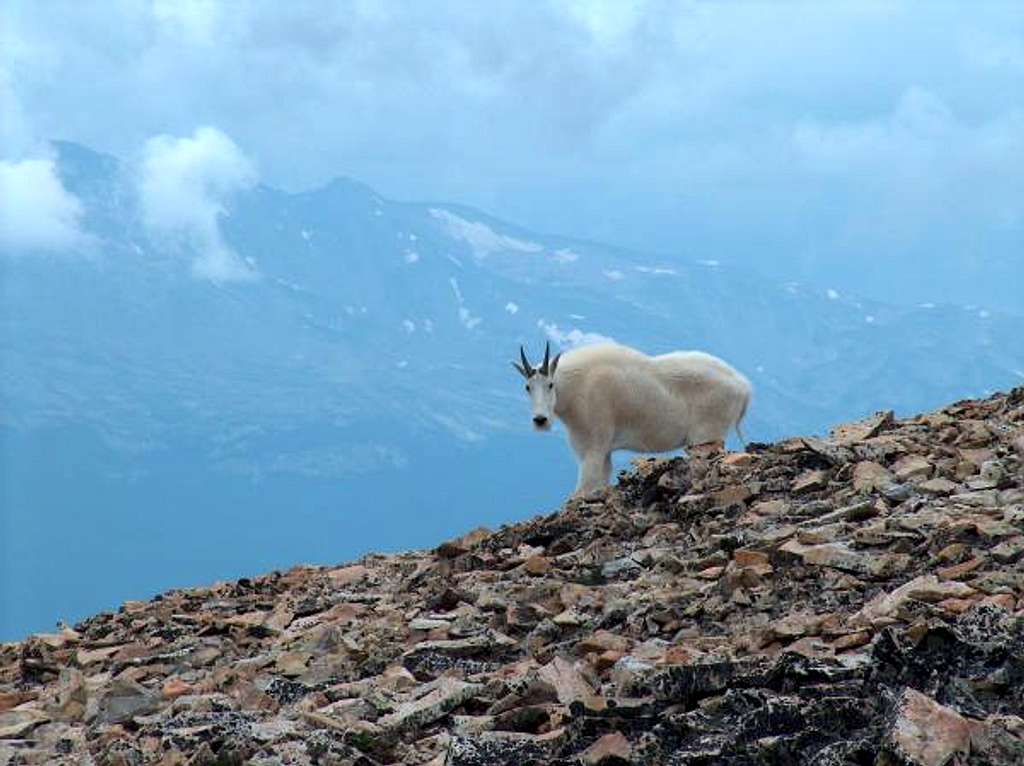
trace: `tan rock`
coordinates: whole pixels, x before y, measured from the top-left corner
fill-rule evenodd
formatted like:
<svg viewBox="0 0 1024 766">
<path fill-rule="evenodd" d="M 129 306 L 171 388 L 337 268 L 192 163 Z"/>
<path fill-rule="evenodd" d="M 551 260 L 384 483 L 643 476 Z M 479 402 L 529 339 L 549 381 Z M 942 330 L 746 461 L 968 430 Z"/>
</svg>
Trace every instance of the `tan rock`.
<svg viewBox="0 0 1024 766">
<path fill-rule="evenodd" d="M 527 558 L 523 565 L 524 570 L 528 573 L 535 576 L 542 576 L 551 570 L 551 563 L 549 559 L 540 555 L 535 555 Z"/>
<path fill-rule="evenodd" d="M 106 688 L 99 700 L 97 715 L 97 720 L 101 723 L 115 724 L 129 721 L 136 716 L 150 714 L 159 709 L 161 703 L 159 694 L 152 692 L 139 684 L 118 678 Z"/>
<path fill-rule="evenodd" d="M 443 543 L 436 549 L 436 553 L 443 558 L 455 558 L 466 553 L 474 548 L 481 542 L 489 537 L 492 533 L 487 527 L 479 527 L 455 539 Z"/>
<path fill-rule="evenodd" d="M 303 675 L 306 671 L 307 667 L 312 656 L 310 652 L 283 652 L 276 658 L 275 665 L 278 671 L 283 675 L 291 677 L 297 677 Z"/>
<path fill-rule="evenodd" d="M 1016 604 L 1016 600 L 1013 595 L 1006 593 L 999 593 L 985 596 L 980 600 L 984 603 L 990 604 L 1009 611 L 1014 611 Z"/>
<path fill-rule="evenodd" d="M 940 580 L 958 580 L 969 574 L 985 564 L 985 559 L 980 557 L 974 557 L 961 563 L 941 568 L 936 570 L 936 574 Z"/>
<path fill-rule="evenodd" d="M 754 461 L 754 455 L 743 452 L 733 452 L 725 456 L 722 461 L 722 464 L 731 468 L 740 468 L 750 466 Z"/>
<path fill-rule="evenodd" d="M 788 510 L 789 505 L 785 500 L 777 499 L 768 501 L 760 501 L 753 504 L 751 510 L 757 514 L 763 516 L 779 516 L 785 514 Z"/>
<path fill-rule="evenodd" d="M 327 575 L 334 585 L 340 587 L 346 587 L 357 583 L 365 579 L 368 573 L 368 569 L 364 566 L 360 565 L 352 565 L 333 569 L 328 571 Z"/>
<path fill-rule="evenodd" d="M 712 502 L 715 507 L 726 507 L 745 502 L 754 495 L 750 487 L 744 484 L 737 484 L 722 489 L 712 495 Z"/>
<path fill-rule="evenodd" d="M 1003 541 L 991 549 L 990 554 L 995 561 L 1004 564 L 1012 564 L 1018 561 L 1024 554 L 1024 537 L 1020 536 L 1017 536 Z"/>
<path fill-rule="evenodd" d="M 770 565 L 769 555 L 763 552 L 749 549 L 738 549 L 733 552 L 733 560 L 741 567 Z"/>
<path fill-rule="evenodd" d="M 628 762 L 632 755 L 632 747 L 628 739 L 620 732 L 616 731 L 602 736 L 588 747 L 580 756 L 583 763 L 587 766 L 601 766 L 605 764 Z"/>
<path fill-rule="evenodd" d="M 809 545 L 791 539 L 778 549 L 783 552 L 798 556 L 808 565 L 827 567 L 871 577 L 889 576 L 903 570 L 909 563 L 909 557 L 905 554 L 874 553 L 855 551 L 844 543 L 828 543 Z"/>
<path fill-rule="evenodd" d="M 976 603 L 976 599 L 972 598 L 949 598 L 938 602 L 936 606 L 948 614 L 953 615 L 958 615 L 965 612 Z"/>
<path fill-rule="evenodd" d="M 161 690 L 162 696 L 166 699 L 175 699 L 184 695 L 194 693 L 194 687 L 178 678 L 171 678 L 164 683 Z"/>
<path fill-rule="evenodd" d="M 879 463 L 872 461 L 863 461 L 856 464 L 853 472 L 852 483 L 855 490 L 864 493 L 880 491 L 895 481 L 892 473 Z"/>
<path fill-rule="evenodd" d="M 823 618 L 813 613 L 803 612 L 796 612 L 774 620 L 770 624 L 768 629 L 775 638 L 791 639 L 807 635 L 817 635 Z"/>
<path fill-rule="evenodd" d="M 51 719 L 49 715 L 37 708 L 24 705 L 19 707 L 0 713 L 0 739 L 12 739 L 25 737 L 31 730 Z"/>
<path fill-rule="evenodd" d="M 24 691 L 19 692 L 0 692 L 0 712 L 4 712 L 33 699 L 37 697 L 36 692 Z"/>
<path fill-rule="evenodd" d="M 842 445 L 848 445 L 863 441 L 876 436 L 892 424 L 894 412 L 890 411 L 881 411 L 870 417 L 862 420 L 838 425 L 831 430 L 832 440 Z"/>
<path fill-rule="evenodd" d="M 956 753 L 969 752 L 972 731 L 977 727 L 950 708 L 911 688 L 906 688 L 897 703 L 895 711 L 895 719 L 886 734 L 887 745 L 898 755 L 916 766 L 945 766 Z"/>
<path fill-rule="evenodd" d="M 926 459 L 918 455 L 907 455 L 896 462 L 893 467 L 893 471 L 896 478 L 901 481 L 922 481 L 930 476 L 933 470 L 933 464 Z"/>
<path fill-rule="evenodd" d="M 128 644 L 118 644 L 118 645 L 93 649 L 80 648 L 76 654 L 76 658 L 79 665 L 84 667 L 92 664 L 105 661 L 112 657 L 124 648 Z"/>
<path fill-rule="evenodd" d="M 417 730 L 444 716 L 457 707 L 481 692 L 483 688 L 480 684 L 467 683 L 453 678 L 442 677 L 434 684 L 426 684 L 423 693 L 412 700 L 401 704 L 393 712 L 378 719 L 375 724 L 384 732 L 391 732 Z"/>
<path fill-rule="evenodd" d="M 825 489 L 828 485 L 829 477 L 829 472 L 825 470 L 818 469 L 805 471 L 794 480 L 791 490 L 794 494 L 798 494 Z"/>
<path fill-rule="evenodd" d="M 940 477 L 927 480 L 918 484 L 918 489 L 923 492 L 934 495 L 948 495 L 957 490 L 959 485 L 954 482 Z"/>
<path fill-rule="evenodd" d="M 840 636 L 832 641 L 832 646 L 835 651 L 843 651 L 866 645 L 870 642 L 872 633 L 862 630 Z"/>
<path fill-rule="evenodd" d="M 543 681 L 551 685 L 556 691 L 558 700 L 564 705 L 569 705 L 575 701 L 580 701 L 588 708 L 594 710 L 603 710 L 606 702 L 596 692 L 577 667 L 570 661 L 560 657 L 556 657 L 538 671 L 538 677 Z"/>
<path fill-rule="evenodd" d="M 582 654 L 594 652 L 600 652 L 611 649 L 627 653 L 631 647 L 632 643 L 627 637 L 604 630 L 599 630 L 580 640 L 576 645 L 576 650 Z"/>
<path fill-rule="evenodd" d="M 964 543 L 951 543 L 940 550 L 936 555 L 936 560 L 940 562 L 954 562 L 960 560 L 965 553 L 970 552 L 970 547 Z"/>
<path fill-rule="evenodd" d="M 911 599 L 934 603 L 938 603 L 950 598 L 966 598 L 975 594 L 975 590 L 963 583 L 952 581 L 941 582 L 935 575 L 922 575 L 887 593 L 879 594 L 854 615 L 851 623 L 878 626 L 887 624 L 897 617 L 902 607 Z"/>
<path fill-rule="evenodd" d="M 47 706 L 47 711 L 57 718 L 67 721 L 80 720 L 84 715 L 88 702 L 88 691 L 85 678 L 81 671 L 75 668 L 65 667 L 61 671 L 57 681 L 56 694 Z"/>
</svg>

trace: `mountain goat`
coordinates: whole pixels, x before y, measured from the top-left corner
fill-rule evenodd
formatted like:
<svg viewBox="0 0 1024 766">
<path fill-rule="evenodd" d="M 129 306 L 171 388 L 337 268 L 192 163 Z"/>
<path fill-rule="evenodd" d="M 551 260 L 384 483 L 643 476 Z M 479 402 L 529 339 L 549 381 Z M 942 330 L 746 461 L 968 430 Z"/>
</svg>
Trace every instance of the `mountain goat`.
<svg viewBox="0 0 1024 766">
<path fill-rule="evenodd" d="M 618 448 L 641 452 L 660 452 L 712 443 L 723 444 L 731 427 L 743 441 L 740 425 L 752 396 L 751 382 L 725 362 L 701 351 L 679 351 L 652 357 L 620 344 L 606 343 L 575 348 L 550 360 L 550 343 L 546 347 L 543 363 L 534 369 L 520 347 L 521 363 L 512 363 L 525 379 L 532 406 L 534 428 L 543 431 L 550 430 L 554 416 L 563 422 L 580 466 L 575 496 L 587 495 L 608 485 L 611 472 L 611 453 Z"/>
</svg>

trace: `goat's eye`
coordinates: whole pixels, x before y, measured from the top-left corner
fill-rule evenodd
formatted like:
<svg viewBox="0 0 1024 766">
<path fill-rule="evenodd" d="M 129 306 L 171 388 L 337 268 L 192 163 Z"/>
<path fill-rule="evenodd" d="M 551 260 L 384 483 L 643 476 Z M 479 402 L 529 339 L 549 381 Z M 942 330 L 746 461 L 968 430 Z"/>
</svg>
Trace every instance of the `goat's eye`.
<svg viewBox="0 0 1024 766">
<path fill-rule="evenodd" d="M 548 386 L 549 390 L 552 389 L 553 389 L 553 383 L 549 383 Z"/>
<path fill-rule="evenodd" d="M 528 383 L 524 388 L 528 392 L 530 391 L 530 387 Z"/>
</svg>

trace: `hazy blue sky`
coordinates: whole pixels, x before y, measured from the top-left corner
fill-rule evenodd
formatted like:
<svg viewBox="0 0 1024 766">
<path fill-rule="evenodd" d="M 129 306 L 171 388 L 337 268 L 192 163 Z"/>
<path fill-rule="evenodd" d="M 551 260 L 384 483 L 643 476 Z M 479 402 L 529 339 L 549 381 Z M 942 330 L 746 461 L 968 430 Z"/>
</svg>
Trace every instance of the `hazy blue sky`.
<svg viewBox="0 0 1024 766">
<path fill-rule="evenodd" d="M 3 161 L 40 158 L 41 140 L 59 136 L 140 161 L 159 143 L 190 136 L 205 125 L 218 130 L 250 179 L 299 190 L 345 173 L 394 198 L 452 200 L 472 204 L 535 228 L 693 256 L 814 262 L 821 252 L 852 260 L 878 253 L 940 259 L 946 251 L 974 252 L 974 257 L 1019 257 L 1024 237 L 1024 2 L 693 2 L 673 1 L 269 2 L 8 0 L 1 10 Z M 62 225 L 73 217 L 73 200 L 56 200 Z"/>
</svg>

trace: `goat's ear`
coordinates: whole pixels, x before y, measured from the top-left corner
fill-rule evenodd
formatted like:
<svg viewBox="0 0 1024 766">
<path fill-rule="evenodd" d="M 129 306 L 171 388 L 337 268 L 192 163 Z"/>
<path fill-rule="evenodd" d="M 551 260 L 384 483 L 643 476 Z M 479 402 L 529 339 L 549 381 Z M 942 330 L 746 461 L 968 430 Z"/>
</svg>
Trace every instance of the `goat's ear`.
<svg viewBox="0 0 1024 766">
<path fill-rule="evenodd" d="M 513 360 L 512 364 L 515 368 L 523 377 L 528 379 L 530 377 L 526 370 L 519 364 Z"/>
<path fill-rule="evenodd" d="M 549 375 L 552 376 L 554 375 L 561 357 L 562 353 L 558 353 L 555 357 L 551 362 L 550 366 Z"/>
</svg>

